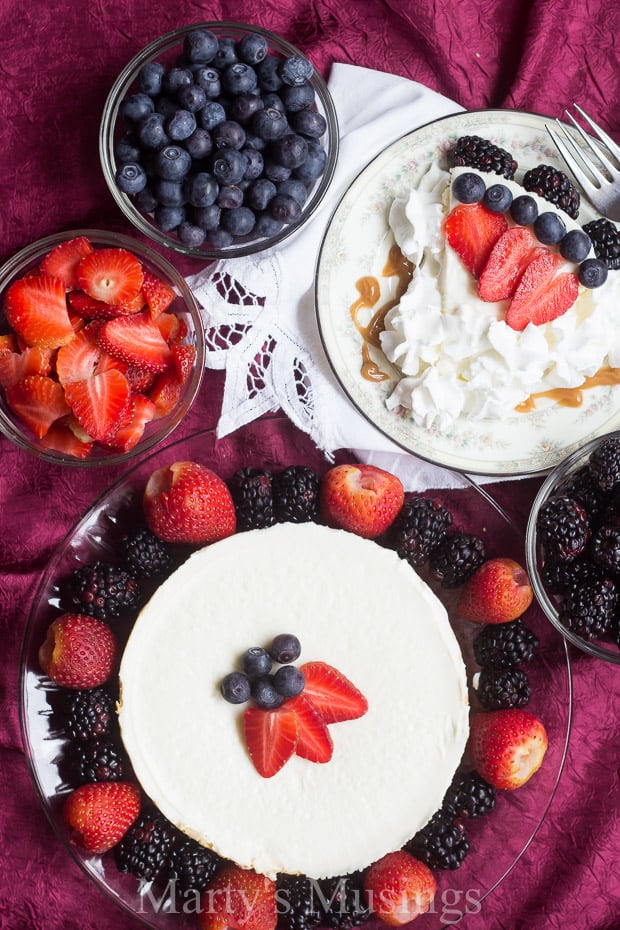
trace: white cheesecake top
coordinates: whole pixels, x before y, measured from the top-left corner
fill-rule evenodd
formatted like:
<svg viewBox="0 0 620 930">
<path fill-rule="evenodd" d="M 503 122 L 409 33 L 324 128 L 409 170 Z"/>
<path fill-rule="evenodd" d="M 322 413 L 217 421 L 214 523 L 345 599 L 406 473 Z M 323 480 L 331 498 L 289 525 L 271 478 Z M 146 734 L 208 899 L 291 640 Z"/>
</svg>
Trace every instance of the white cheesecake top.
<svg viewBox="0 0 620 930">
<path fill-rule="evenodd" d="M 279 872 L 300 873 L 316 878 L 350 873 L 401 847 L 438 809 L 461 758 L 468 735 L 468 710 L 465 667 L 443 605 L 413 570 L 392 551 L 347 532 L 310 523 L 281 525 L 239 534 L 195 552 L 156 592 L 136 621 L 122 659 L 119 715 L 123 740 L 141 786 L 167 818 L 187 834 L 239 864 L 273 877 Z M 336 667 L 366 696 L 370 708 L 362 718 L 329 725 L 335 749 L 330 763 L 318 764 L 293 756 L 274 777 L 265 779 L 255 770 L 244 741 L 242 723 L 244 706 L 226 703 L 218 685 L 250 646 L 268 646 L 275 635 L 285 632 L 297 635 L 303 647 L 298 664 L 319 659 Z"/>
</svg>

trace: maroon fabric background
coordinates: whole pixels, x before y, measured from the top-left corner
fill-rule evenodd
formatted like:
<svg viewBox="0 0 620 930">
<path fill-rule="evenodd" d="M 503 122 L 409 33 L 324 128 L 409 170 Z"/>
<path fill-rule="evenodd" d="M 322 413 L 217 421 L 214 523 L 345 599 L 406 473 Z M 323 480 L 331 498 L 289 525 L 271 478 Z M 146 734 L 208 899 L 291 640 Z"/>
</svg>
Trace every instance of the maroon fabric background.
<svg viewBox="0 0 620 930">
<path fill-rule="evenodd" d="M 349 62 L 400 74 L 424 83 L 468 108 L 501 107 L 524 109 L 555 116 L 574 100 L 582 103 L 620 142 L 620 10 L 616 0 L 411 0 L 255 0 L 203 3 L 192 0 L 110 0 L 92 3 L 0 0 L 0 261 L 35 239 L 59 230 L 91 226 L 129 231 L 104 184 L 98 165 L 98 124 L 103 104 L 116 74 L 142 45 L 172 28 L 209 19 L 242 20 L 270 28 L 301 46 L 326 76 L 333 61 Z M 55 838 L 43 815 L 25 769 L 17 715 L 18 656 L 22 633 L 34 586 L 52 551 L 85 507 L 121 473 L 121 469 L 80 472 L 43 465 L 0 437 L 0 701 L 0 927 L 4 930 L 131 930 L 138 925 L 118 911 L 84 877 Z M 463 921 L 468 930 L 560 930 L 618 930 L 620 919 L 619 671 L 574 654 L 575 722 L 566 771 L 546 822 L 512 876 L 486 902 L 481 913 Z M 223 381 L 220 373 L 210 372 L 182 433 L 216 423 Z M 524 521 L 538 481 L 531 480 L 494 487 L 493 492 Z M 195 264 L 174 259 L 187 274 L 198 269 Z M 304 459 L 305 438 L 299 437 L 299 461 Z"/>
</svg>

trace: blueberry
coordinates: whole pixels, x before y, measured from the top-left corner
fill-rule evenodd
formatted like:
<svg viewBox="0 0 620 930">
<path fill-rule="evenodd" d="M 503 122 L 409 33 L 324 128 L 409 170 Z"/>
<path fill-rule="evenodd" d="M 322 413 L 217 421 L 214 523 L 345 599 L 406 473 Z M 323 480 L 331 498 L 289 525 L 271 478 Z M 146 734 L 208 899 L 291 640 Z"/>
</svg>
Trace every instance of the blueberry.
<svg viewBox="0 0 620 930">
<path fill-rule="evenodd" d="M 162 95 L 156 99 L 155 107 L 155 111 L 161 114 L 166 119 L 174 114 L 179 107 L 175 99 L 166 95 Z"/>
<path fill-rule="evenodd" d="M 512 193 L 508 187 L 502 184 L 494 184 L 487 188 L 483 196 L 483 203 L 489 210 L 495 213 L 502 213 L 508 211 L 511 205 L 513 197 Z"/>
<path fill-rule="evenodd" d="M 268 52 L 268 45 L 266 39 L 262 36 L 256 33 L 248 33 L 237 43 L 237 52 L 240 59 L 244 62 L 250 65 L 256 65 L 264 60 Z"/>
<path fill-rule="evenodd" d="M 193 74 L 189 69 L 181 67 L 172 67 L 164 74 L 162 82 L 162 89 L 164 93 L 171 96 L 175 96 L 182 86 L 192 84 L 193 82 Z"/>
<path fill-rule="evenodd" d="M 327 129 L 327 121 L 321 114 L 314 110 L 306 109 L 292 115 L 291 124 L 294 130 L 306 138 L 317 139 L 321 138 Z"/>
<path fill-rule="evenodd" d="M 269 648 L 269 653 L 274 661 L 280 664 L 289 664 L 298 659 L 301 653 L 301 645 L 298 637 L 293 634 L 287 633 L 283 633 L 275 636 Z"/>
<path fill-rule="evenodd" d="M 199 113 L 199 120 L 202 127 L 210 131 L 222 122 L 226 120 L 226 112 L 223 106 L 218 102 L 213 101 L 208 103 Z"/>
<path fill-rule="evenodd" d="M 578 271 L 578 277 L 581 284 L 588 288 L 592 289 L 601 286 L 607 280 L 608 272 L 608 268 L 605 262 L 600 259 L 587 259 L 580 264 Z"/>
<path fill-rule="evenodd" d="M 141 213 L 153 213 L 157 207 L 159 202 L 148 184 L 145 188 L 132 197 L 134 205 Z"/>
<path fill-rule="evenodd" d="M 308 143 L 303 137 L 293 133 L 288 133 L 271 143 L 270 153 L 275 161 L 287 168 L 293 169 L 301 166 L 305 161 L 308 155 Z"/>
<path fill-rule="evenodd" d="M 267 55 L 258 65 L 256 69 L 258 80 L 258 86 L 262 91 L 275 92 L 279 90 L 282 86 L 282 81 L 278 73 L 280 63 L 280 59 L 273 55 Z"/>
<path fill-rule="evenodd" d="M 158 62 L 147 62 L 141 67 L 138 77 L 138 85 L 141 92 L 154 97 L 160 94 L 162 90 L 162 82 L 165 71 L 164 66 Z"/>
<path fill-rule="evenodd" d="M 174 145 L 166 145 L 157 154 L 155 158 L 155 169 L 159 177 L 168 180 L 178 181 L 184 178 L 188 173 L 192 166 L 192 158 L 188 151 L 180 146 Z"/>
<path fill-rule="evenodd" d="M 184 184 L 184 192 L 188 203 L 196 207 L 204 207 L 212 205 L 216 201 L 219 190 L 219 185 L 213 176 L 206 172 L 197 172 L 199 173 L 186 177 Z"/>
<path fill-rule="evenodd" d="M 224 249 L 231 245 L 233 241 L 232 235 L 228 232 L 220 228 L 218 228 L 211 233 L 209 239 L 213 248 L 220 249 Z"/>
<path fill-rule="evenodd" d="M 298 201 L 289 195 L 283 194 L 276 194 L 269 203 L 269 211 L 274 218 L 284 223 L 289 223 L 296 219 L 301 213 L 302 208 Z"/>
<path fill-rule="evenodd" d="M 260 137 L 268 141 L 272 141 L 286 134 L 289 128 L 288 122 L 285 113 L 274 107 L 270 106 L 258 111 L 254 116 L 251 123 L 253 131 Z"/>
<path fill-rule="evenodd" d="M 221 76 L 222 86 L 224 92 L 232 95 L 254 90 L 258 84 L 256 72 L 251 66 L 243 62 L 239 62 L 226 66 Z"/>
<path fill-rule="evenodd" d="M 243 204 L 244 198 L 244 193 L 240 186 L 235 183 L 230 185 L 222 185 L 219 189 L 216 202 L 219 207 L 227 210 L 231 210 L 239 207 Z M 221 222 L 223 229 L 225 223 Z M 232 232 L 229 228 L 227 231 Z"/>
<path fill-rule="evenodd" d="M 159 113 L 151 113 L 142 120 L 139 124 L 137 132 L 138 138 L 142 147 L 151 150 L 158 150 L 169 143 L 170 140 L 166 132 L 164 124 L 164 117 Z"/>
<path fill-rule="evenodd" d="M 244 672 L 251 678 L 255 678 L 268 675 L 271 670 L 272 664 L 271 658 L 267 650 L 261 647 L 251 647 L 243 654 L 242 663 Z"/>
<path fill-rule="evenodd" d="M 452 192 L 455 198 L 460 202 L 466 204 L 479 203 L 484 196 L 486 189 L 486 185 L 483 179 L 478 175 L 472 172 L 465 172 L 458 175 L 452 184 Z"/>
<path fill-rule="evenodd" d="M 221 209 L 215 203 L 209 206 L 198 208 L 193 211 L 193 221 L 207 232 L 211 232 L 217 229 L 220 224 Z"/>
<path fill-rule="evenodd" d="M 267 142 L 254 134 L 255 133 L 251 132 L 246 132 L 246 144 L 243 149 L 250 147 L 262 153 L 267 147 Z"/>
<path fill-rule="evenodd" d="M 184 221 L 186 216 L 184 207 L 180 206 L 176 207 L 172 206 L 159 205 L 154 212 L 154 219 L 158 227 L 164 232 L 172 232 Z"/>
<path fill-rule="evenodd" d="M 136 123 L 154 112 L 154 103 L 152 98 L 144 93 L 136 93 L 130 95 L 124 99 L 120 106 L 119 111 L 121 117 L 125 120 L 131 123 Z"/>
<path fill-rule="evenodd" d="M 277 692 L 285 698 L 291 698 L 301 694 L 305 686 L 305 678 L 303 672 L 298 668 L 292 665 L 284 665 L 274 674 L 274 684 Z"/>
<path fill-rule="evenodd" d="M 197 127 L 196 117 L 192 112 L 182 109 L 178 109 L 175 113 L 168 117 L 165 123 L 166 130 L 170 139 L 176 141 L 182 141 L 190 137 Z"/>
<path fill-rule="evenodd" d="M 285 85 L 300 85 L 307 81 L 312 77 L 314 69 L 309 60 L 302 56 L 298 55 L 292 55 L 280 63 L 279 71 L 279 75 Z"/>
<path fill-rule="evenodd" d="M 264 675 L 253 682 L 251 688 L 251 693 L 254 700 L 258 706 L 264 709 L 273 709 L 278 707 L 284 702 L 284 698 L 276 689 L 273 676 L 269 675 Z"/>
<path fill-rule="evenodd" d="M 133 140 L 133 136 L 126 136 L 117 140 L 114 144 L 114 152 L 116 160 L 120 163 L 137 162 L 140 160 L 140 149 Z"/>
<path fill-rule="evenodd" d="M 591 241 L 588 235 L 582 230 L 576 229 L 572 229 L 566 233 L 560 242 L 559 249 L 560 253 L 567 261 L 576 262 L 580 262 L 584 260 L 588 254 L 591 248 Z"/>
<path fill-rule="evenodd" d="M 241 206 L 226 210 L 222 213 L 221 220 L 221 227 L 235 237 L 239 237 L 247 235 L 253 230 L 255 223 L 255 214 L 249 207 Z"/>
<path fill-rule="evenodd" d="M 238 61 L 236 46 L 236 41 L 231 37 L 220 37 L 217 51 L 213 61 L 214 66 L 222 70 L 226 65 L 232 64 Z"/>
<path fill-rule="evenodd" d="M 232 672 L 225 676 L 221 683 L 220 688 L 221 694 L 227 702 L 234 704 L 239 704 L 244 703 L 250 699 L 251 695 L 251 689 L 250 682 L 247 676 L 240 672 Z"/>
<path fill-rule="evenodd" d="M 290 86 L 284 86 L 281 93 L 281 98 L 286 109 L 292 112 L 298 112 L 308 108 L 314 103 L 315 97 L 315 92 L 313 86 L 307 82 Z"/>
<path fill-rule="evenodd" d="M 199 160 L 207 157 L 212 152 L 213 146 L 211 136 L 208 130 L 198 127 L 184 142 L 184 146 L 194 160 Z"/>
<path fill-rule="evenodd" d="M 278 162 L 266 158 L 264 166 L 264 176 L 270 180 L 277 184 L 290 178 L 291 174 L 291 169 L 282 165 Z"/>
<path fill-rule="evenodd" d="M 259 178 L 252 183 L 248 189 L 245 199 L 248 206 L 257 211 L 261 211 L 267 208 L 269 201 L 274 197 L 277 192 L 276 186 L 273 182 L 266 178 Z"/>
<path fill-rule="evenodd" d="M 207 96 L 204 89 L 196 84 L 192 84 L 182 87 L 177 94 L 177 99 L 182 109 L 195 113 L 202 109 L 207 104 Z"/>
<path fill-rule="evenodd" d="M 233 184 L 238 184 L 244 176 L 247 165 L 247 158 L 241 152 L 236 149 L 230 148 L 224 148 L 210 156 L 209 164 L 211 172 L 219 183 L 228 185 Z"/>
<path fill-rule="evenodd" d="M 308 192 L 304 183 L 296 179 L 291 178 L 281 182 L 277 187 L 277 193 L 284 194 L 292 196 L 302 207 L 306 201 Z"/>
<path fill-rule="evenodd" d="M 221 94 L 221 85 L 220 74 L 215 68 L 209 67 L 200 67 L 194 74 L 194 80 L 197 86 L 201 88 L 208 99 L 215 99 Z"/>
<path fill-rule="evenodd" d="M 534 232 L 541 243 L 548 245 L 553 245 L 559 243 L 566 234 L 566 227 L 562 219 L 554 212 L 548 211 L 540 214 L 534 224 Z"/>
<path fill-rule="evenodd" d="M 186 220 L 179 225 L 177 230 L 177 234 L 180 242 L 189 248 L 199 248 L 204 244 L 206 236 L 204 229 Z"/>
<path fill-rule="evenodd" d="M 183 43 L 183 53 L 188 62 L 197 63 L 209 63 L 214 59 L 219 49 L 219 42 L 214 33 L 209 30 L 203 29 L 195 29 L 186 34 Z"/>
<path fill-rule="evenodd" d="M 160 179 L 155 181 L 154 188 L 154 193 L 161 205 L 169 207 L 180 207 L 185 205 L 186 199 L 181 180 Z"/>
<path fill-rule="evenodd" d="M 259 151 L 245 145 L 241 151 L 245 156 L 247 160 L 247 166 L 244 175 L 244 179 L 251 181 L 259 178 L 262 174 L 264 167 L 264 161 L 263 157 Z"/>
<path fill-rule="evenodd" d="M 283 229 L 284 225 L 281 221 L 277 220 L 265 211 L 257 214 L 254 232 L 257 237 L 261 237 L 270 238 L 276 235 Z"/>
<path fill-rule="evenodd" d="M 116 183 L 118 187 L 123 193 L 130 194 L 137 194 L 147 186 L 147 176 L 143 167 L 139 163 L 129 162 L 120 166 L 115 175 Z"/>
<path fill-rule="evenodd" d="M 314 140 L 308 140 L 308 154 L 304 163 L 293 171 L 294 177 L 305 182 L 314 181 L 324 172 L 327 160 L 327 156 L 325 150 Z"/>
<path fill-rule="evenodd" d="M 286 113 L 286 109 L 281 98 L 277 93 L 270 92 L 262 95 L 261 99 L 263 103 L 263 108 L 274 108 L 278 110 L 282 113 Z"/>
<path fill-rule="evenodd" d="M 256 111 L 264 107 L 264 103 L 261 97 L 252 93 L 243 93 L 235 96 L 232 100 L 229 109 L 229 115 L 232 119 L 242 123 L 249 121 Z"/>
<path fill-rule="evenodd" d="M 211 132 L 213 144 L 216 149 L 229 148 L 239 150 L 244 146 L 246 138 L 245 129 L 236 121 L 227 119 L 215 126 Z"/>
<path fill-rule="evenodd" d="M 538 216 L 538 209 L 535 199 L 528 195 L 518 195 L 513 201 L 510 208 L 510 212 L 513 219 L 517 224 L 524 226 L 532 225 L 536 220 Z"/>
</svg>

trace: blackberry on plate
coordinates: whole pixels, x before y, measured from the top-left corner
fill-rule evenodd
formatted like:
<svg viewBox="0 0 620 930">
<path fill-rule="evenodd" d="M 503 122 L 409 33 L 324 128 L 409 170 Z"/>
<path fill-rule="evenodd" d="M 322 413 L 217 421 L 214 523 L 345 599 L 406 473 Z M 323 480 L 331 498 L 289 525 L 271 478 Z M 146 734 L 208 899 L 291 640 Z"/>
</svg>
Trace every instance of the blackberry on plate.
<svg viewBox="0 0 620 930">
<path fill-rule="evenodd" d="M 129 572 L 138 577 L 152 578 L 165 576 L 172 567 L 173 562 L 171 546 L 153 534 L 148 528 L 144 527 L 131 535 L 125 536 L 121 542 L 120 555 L 123 563 Z"/>
<path fill-rule="evenodd" d="M 578 192 L 566 174 L 552 166 L 541 164 L 526 172 L 523 179 L 523 186 L 526 191 L 535 193 L 544 199 L 566 212 L 571 218 L 576 219 L 579 213 L 580 197 Z"/>
<path fill-rule="evenodd" d="M 581 557 L 572 561 L 567 562 L 558 560 L 545 560 L 542 571 L 542 577 L 546 588 L 553 594 L 564 595 L 576 588 L 602 577 L 603 573 L 599 567 L 585 557 Z"/>
<path fill-rule="evenodd" d="M 597 517 L 604 509 L 606 502 L 606 495 L 604 491 L 599 485 L 591 468 L 587 465 L 567 476 L 557 490 L 560 495 L 572 498 L 582 505 L 591 520 Z"/>
<path fill-rule="evenodd" d="M 325 924 L 335 930 L 349 930 L 364 923 L 370 915 L 370 910 L 366 903 L 363 885 L 363 873 L 357 872 L 349 875 L 329 878 L 320 882 L 321 891 L 324 901 L 322 905 Z"/>
<path fill-rule="evenodd" d="M 597 484 L 603 491 L 612 491 L 616 485 L 620 484 L 620 437 L 612 436 L 602 441 L 591 453 L 589 461 L 590 468 Z"/>
<path fill-rule="evenodd" d="M 476 694 L 481 704 L 488 710 L 495 710 L 525 707 L 529 701 L 531 696 L 531 688 L 527 674 L 519 668 L 498 669 L 488 666 L 483 668 L 479 675 Z"/>
<path fill-rule="evenodd" d="M 485 815 L 495 808 L 496 796 L 495 788 L 484 780 L 476 771 L 457 773 L 444 798 L 441 809 L 446 816 L 454 820 L 464 816 L 475 818 Z"/>
<path fill-rule="evenodd" d="M 465 166 L 477 169 L 482 172 L 487 172 L 496 174 L 512 180 L 517 169 L 517 162 L 510 153 L 487 140 L 476 135 L 459 137 L 454 148 L 452 159 L 454 166 Z"/>
<path fill-rule="evenodd" d="M 612 624 L 619 594 L 617 587 L 610 578 L 601 578 L 586 584 L 575 588 L 568 593 L 559 611 L 559 620 L 568 629 L 585 639 L 597 638 L 605 634 Z"/>
<path fill-rule="evenodd" d="M 178 837 L 178 831 L 159 811 L 148 811 L 141 814 L 114 850 L 116 864 L 119 871 L 128 872 L 146 881 L 152 881 L 167 872 L 174 843 Z"/>
<path fill-rule="evenodd" d="M 278 876 L 277 885 L 278 902 L 280 902 L 278 922 L 278 930 L 313 930 L 321 924 L 323 917 L 320 897 L 318 893 L 316 883 L 304 875 L 283 875 Z"/>
<path fill-rule="evenodd" d="M 469 852 L 469 843 L 461 826 L 454 822 L 450 816 L 441 810 L 435 813 L 427 825 L 415 834 L 405 847 L 413 856 L 428 865 L 430 869 L 451 870 L 459 868 Z"/>
<path fill-rule="evenodd" d="M 532 660 L 539 643 L 538 638 L 525 624 L 521 618 L 510 622 L 496 625 L 490 624 L 484 627 L 474 640 L 473 648 L 476 661 L 481 667 L 490 666 L 497 668 L 509 668 Z"/>
<path fill-rule="evenodd" d="M 290 522 L 299 523 L 311 521 L 317 517 L 320 480 L 319 475 L 310 468 L 305 466 L 291 466 L 273 476 L 273 489 L 276 517 L 279 522 Z"/>
<path fill-rule="evenodd" d="M 620 269 L 620 231 L 614 223 L 604 218 L 599 218 L 583 225 L 583 230 L 590 238 L 596 257 L 604 261 L 610 270 Z"/>
<path fill-rule="evenodd" d="M 215 875 L 223 861 L 219 855 L 212 850 L 203 846 L 192 839 L 186 839 L 173 846 L 169 861 L 169 877 L 176 882 L 175 888 L 182 893 L 197 892 L 202 892 Z"/>
<path fill-rule="evenodd" d="M 486 552 L 483 540 L 475 535 L 460 531 L 457 531 L 446 535 L 436 548 L 432 551 L 429 562 L 432 574 L 444 587 L 449 588 L 455 587 L 465 582 L 484 561 Z"/>
<path fill-rule="evenodd" d="M 620 575 L 620 526 L 613 524 L 603 524 L 593 534 L 590 545 L 590 554 L 593 562 L 603 570 L 617 576 Z"/>
<path fill-rule="evenodd" d="M 114 619 L 137 606 L 140 596 L 140 585 L 136 578 L 123 569 L 111 564 L 97 561 L 82 566 L 74 570 L 61 596 L 63 605 L 68 610 L 105 620 Z"/>
<path fill-rule="evenodd" d="M 270 471 L 254 468 L 245 468 L 236 472 L 230 482 L 229 487 L 234 502 L 237 519 L 237 526 L 239 530 L 249 530 L 269 527 L 275 523 L 272 477 Z"/>
<path fill-rule="evenodd" d="M 69 738 L 77 740 L 89 740 L 108 736 L 114 731 L 117 721 L 115 710 L 115 701 L 112 695 L 102 686 L 94 689 L 73 691 L 68 695 L 66 710 L 65 730 Z"/>
<path fill-rule="evenodd" d="M 591 533 L 587 514 L 583 507 L 575 500 L 566 496 L 558 495 L 547 500 L 540 508 L 536 522 L 536 527 L 542 544 L 550 557 L 562 560 L 572 560 L 584 552 L 589 541 Z"/>
<path fill-rule="evenodd" d="M 424 564 L 428 559 L 433 549 L 437 547 L 445 537 L 452 522 L 452 515 L 448 510 L 436 501 L 422 497 L 414 497 L 406 500 L 390 530 L 390 543 L 401 559 L 405 559 L 414 567 Z"/>
<path fill-rule="evenodd" d="M 74 743 L 69 752 L 69 762 L 71 771 L 80 783 L 122 780 L 125 776 L 126 764 L 124 754 L 115 741 L 105 737 L 93 740 L 79 740 Z"/>
</svg>

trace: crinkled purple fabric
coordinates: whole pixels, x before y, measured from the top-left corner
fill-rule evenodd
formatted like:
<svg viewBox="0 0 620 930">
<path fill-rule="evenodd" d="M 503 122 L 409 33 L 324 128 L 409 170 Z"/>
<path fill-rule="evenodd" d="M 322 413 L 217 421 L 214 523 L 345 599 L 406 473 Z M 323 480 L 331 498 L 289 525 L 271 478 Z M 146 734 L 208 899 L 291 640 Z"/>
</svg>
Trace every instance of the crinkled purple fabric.
<svg viewBox="0 0 620 930">
<path fill-rule="evenodd" d="M 62 229 L 96 227 L 128 230 L 106 187 L 98 166 L 98 125 L 103 104 L 115 76 L 139 48 L 163 32 L 198 21 L 224 19 L 256 23 L 280 33 L 303 49 L 327 77 L 333 61 L 349 62 L 414 78 L 468 108 L 508 107 L 558 116 L 571 101 L 580 101 L 620 142 L 620 8 L 615 0 L 335 0 L 248 0 L 244 3 L 146 0 L 79 3 L 41 0 L 17 3 L 0 0 L 0 257 L 2 261 L 33 240 Z M 0 438 L 0 627 L 2 640 L 0 688 L 0 930 L 132 930 L 139 925 L 116 909 L 83 875 L 54 836 L 42 812 L 27 773 L 17 715 L 18 662 L 21 637 L 35 584 L 55 547 L 86 506 L 120 474 L 121 468 L 77 472 L 42 464 Z M 463 925 L 472 930 L 616 930 L 620 927 L 619 673 L 613 667 L 574 655 L 574 726 L 565 773 L 544 825 L 512 874 Z M 216 423 L 222 391 L 222 373 L 208 371 L 200 397 L 182 429 L 182 434 Z M 523 522 L 538 484 L 535 479 L 496 486 L 493 491 Z M 498 850 L 504 841 L 501 821 L 490 824 Z M 310 454 L 306 438 L 298 437 L 298 460 Z M 199 268 L 174 259 L 187 274 Z"/>
</svg>

